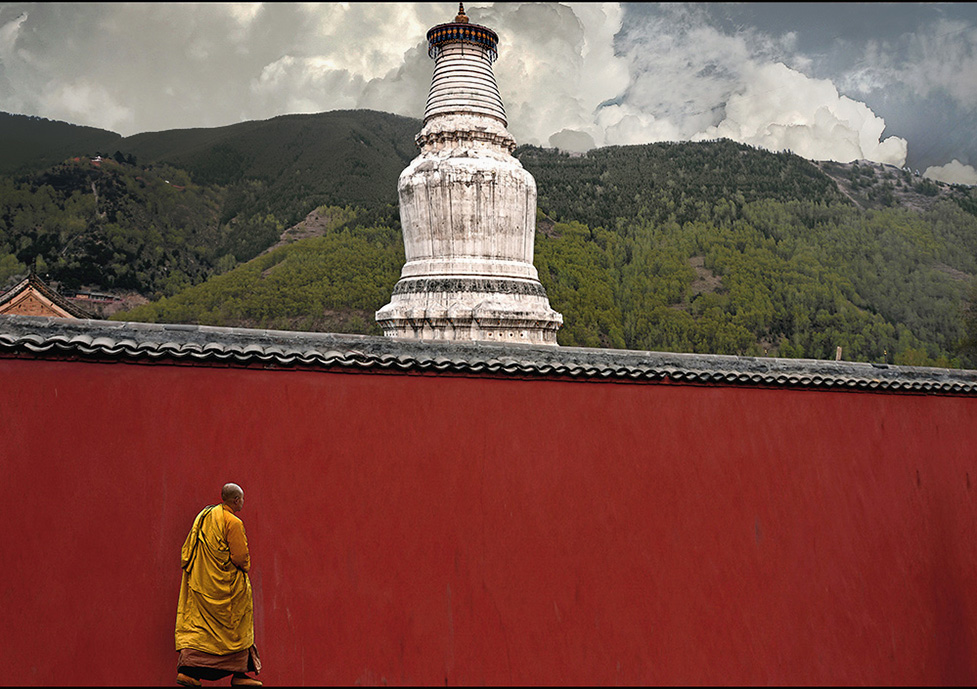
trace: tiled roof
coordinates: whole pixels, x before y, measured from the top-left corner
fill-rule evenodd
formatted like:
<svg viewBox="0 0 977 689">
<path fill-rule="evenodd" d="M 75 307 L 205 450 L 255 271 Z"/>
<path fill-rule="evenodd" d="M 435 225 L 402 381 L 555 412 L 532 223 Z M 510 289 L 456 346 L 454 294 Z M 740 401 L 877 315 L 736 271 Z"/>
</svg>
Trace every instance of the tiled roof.
<svg viewBox="0 0 977 689">
<path fill-rule="evenodd" d="M 60 319 L 23 316 L 0 316 L 0 357 L 15 356 L 193 364 L 416 372 L 437 372 L 514 377 L 550 377 L 619 382 L 657 382 L 955 394 L 977 394 L 977 371 L 850 362 L 615 350 L 471 342 L 421 341 L 369 336 L 263 330 L 203 326 Z"/>
<path fill-rule="evenodd" d="M 58 293 L 38 277 L 32 270 L 27 277 L 10 289 L 0 295 L 0 306 L 10 302 L 26 290 L 33 289 L 38 294 L 49 301 L 57 307 L 76 318 L 88 318 L 90 314 Z"/>
</svg>

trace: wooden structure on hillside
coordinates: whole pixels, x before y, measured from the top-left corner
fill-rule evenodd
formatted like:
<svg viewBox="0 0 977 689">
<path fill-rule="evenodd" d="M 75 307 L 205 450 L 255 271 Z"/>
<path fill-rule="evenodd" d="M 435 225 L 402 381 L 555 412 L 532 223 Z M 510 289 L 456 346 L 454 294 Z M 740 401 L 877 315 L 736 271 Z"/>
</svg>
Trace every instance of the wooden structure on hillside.
<svg viewBox="0 0 977 689">
<path fill-rule="evenodd" d="M 62 318 L 91 318 L 90 314 L 70 301 L 45 283 L 32 269 L 27 277 L 5 293 L 0 296 L 0 315 L 16 315 L 39 316 Z"/>
</svg>

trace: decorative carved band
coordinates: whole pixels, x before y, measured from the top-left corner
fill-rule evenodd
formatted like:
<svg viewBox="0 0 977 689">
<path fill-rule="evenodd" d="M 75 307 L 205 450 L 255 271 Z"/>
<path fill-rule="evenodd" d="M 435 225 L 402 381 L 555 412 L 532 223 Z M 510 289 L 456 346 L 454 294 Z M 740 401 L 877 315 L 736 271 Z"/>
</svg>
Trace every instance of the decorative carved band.
<svg viewBox="0 0 977 689">
<path fill-rule="evenodd" d="M 429 47 L 429 56 L 434 59 L 438 59 L 443 45 L 453 42 L 459 42 L 475 44 L 485 49 L 490 60 L 494 62 L 497 58 L 497 47 L 499 40 L 498 36 L 494 31 L 483 26 L 465 23 L 449 23 L 436 26 L 429 30 L 427 36 Z"/>
<path fill-rule="evenodd" d="M 407 294 L 449 292 L 474 293 L 491 293 L 511 295 L 525 295 L 546 298 L 547 294 L 541 283 L 507 279 L 463 278 L 424 278 L 400 280 L 394 287 L 393 295 L 403 295 Z"/>
<path fill-rule="evenodd" d="M 483 141 L 500 147 L 511 154 L 518 146 L 513 138 L 492 133 L 471 130 L 465 131 L 435 132 L 427 135 L 419 134 L 414 138 L 418 147 L 433 146 L 439 143 L 456 142 L 463 144 L 478 141 Z"/>
</svg>

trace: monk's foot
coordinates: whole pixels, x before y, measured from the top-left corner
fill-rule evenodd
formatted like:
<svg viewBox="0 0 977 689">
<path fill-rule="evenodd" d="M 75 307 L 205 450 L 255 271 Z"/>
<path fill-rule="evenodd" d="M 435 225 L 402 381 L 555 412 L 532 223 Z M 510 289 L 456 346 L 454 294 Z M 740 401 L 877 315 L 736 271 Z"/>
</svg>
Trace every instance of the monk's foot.
<svg viewBox="0 0 977 689">
<path fill-rule="evenodd" d="M 234 675 L 231 680 L 231 686 L 245 686 L 258 687 L 262 686 L 262 682 L 246 675 Z"/>
<path fill-rule="evenodd" d="M 182 673 L 178 673 L 176 681 L 178 685 L 183 686 L 191 687 L 202 686 L 201 681 L 195 678 L 189 676 Z"/>
</svg>

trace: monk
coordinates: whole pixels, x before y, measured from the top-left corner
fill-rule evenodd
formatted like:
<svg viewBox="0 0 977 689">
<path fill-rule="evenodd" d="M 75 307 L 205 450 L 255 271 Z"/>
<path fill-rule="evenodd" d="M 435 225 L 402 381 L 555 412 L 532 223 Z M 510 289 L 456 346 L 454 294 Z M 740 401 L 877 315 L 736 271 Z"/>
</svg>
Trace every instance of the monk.
<svg viewBox="0 0 977 689">
<path fill-rule="evenodd" d="M 243 521 L 236 515 L 244 508 L 244 492 L 237 484 L 227 483 L 221 491 L 222 504 L 205 507 L 197 516 L 182 548 L 181 565 L 183 571 L 178 605 L 175 634 L 176 648 L 179 652 L 177 683 L 182 686 L 201 686 L 201 680 L 216 680 L 232 674 L 231 685 L 236 686 L 261 686 L 262 682 L 248 676 L 247 672 L 260 673 L 261 665 L 254 642 L 252 589 L 249 577 L 250 557 Z"/>
</svg>

